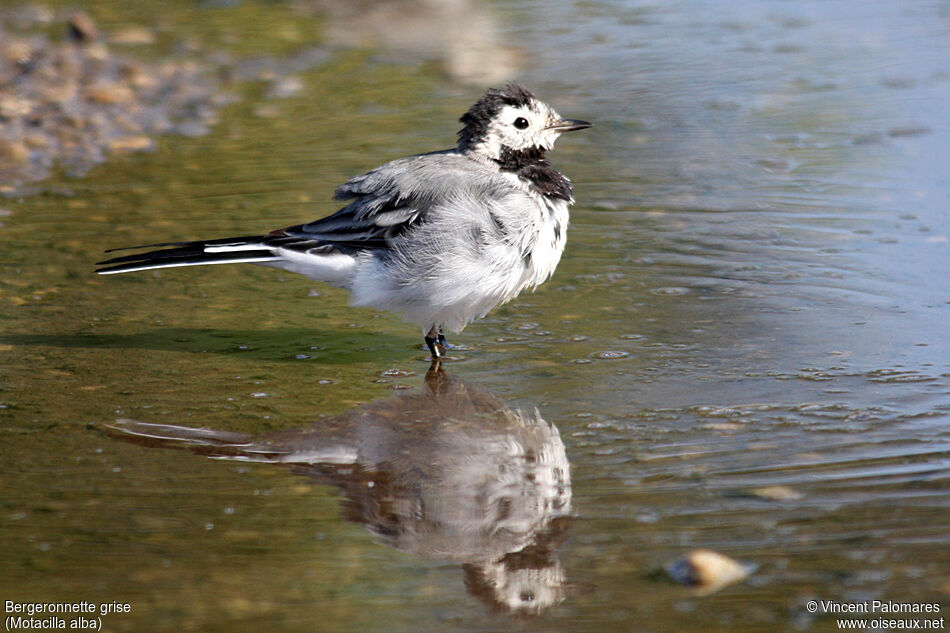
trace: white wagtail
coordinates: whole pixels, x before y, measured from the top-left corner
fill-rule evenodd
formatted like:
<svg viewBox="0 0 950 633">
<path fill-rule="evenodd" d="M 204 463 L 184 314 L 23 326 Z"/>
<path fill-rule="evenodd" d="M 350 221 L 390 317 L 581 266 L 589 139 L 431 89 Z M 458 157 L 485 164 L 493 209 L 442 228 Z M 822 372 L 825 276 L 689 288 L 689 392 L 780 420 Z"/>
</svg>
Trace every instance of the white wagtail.
<svg viewBox="0 0 950 633">
<path fill-rule="evenodd" d="M 351 305 L 394 311 L 421 325 L 434 362 L 446 354 L 443 328 L 457 332 L 498 305 L 510 301 L 525 288 L 534 288 L 552 275 L 565 247 L 569 205 L 574 202 L 570 181 L 547 161 L 545 155 L 561 133 L 590 127 L 587 121 L 563 118 L 520 85 L 508 84 L 504 89 L 490 89 L 462 117 L 457 148 L 398 159 L 347 181 L 336 189 L 335 199 L 352 201 L 332 215 L 312 222 L 275 230 L 267 235 L 148 245 L 144 247 L 173 247 L 108 259 L 97 272 L 109 274 L 177 266 L 250 262 L 284 269 L 349 290 Z"/>
</svg>

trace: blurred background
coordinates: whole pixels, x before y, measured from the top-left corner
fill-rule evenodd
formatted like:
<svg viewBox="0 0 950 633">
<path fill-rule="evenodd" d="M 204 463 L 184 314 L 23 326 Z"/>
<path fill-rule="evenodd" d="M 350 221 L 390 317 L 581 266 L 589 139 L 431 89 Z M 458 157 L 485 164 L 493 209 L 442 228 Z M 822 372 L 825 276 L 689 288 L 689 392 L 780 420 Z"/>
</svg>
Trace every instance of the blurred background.
<svg viewBox="0 0 950 633">
<path fill-rule="evenodd" d="M 0 9 L 0 460 L 0 591 L 6 601 L 130 603 L 132 612 L 102 618 L 110 630 L 442 631 L 835 631 L 834 617 L 806 610 L 807 600 L 948 602 L 950 517 L 950 286 L 950 154 L 950 6 L 943 0 L 837 2 L 643 0 L 330 2 L 330 0 L 4 3 Z M 109 247 L 263 232 L 330 214 L 334 186 L 389 159 L 454 146 L 459 116 L 491 85 L 522 82 L 565 116 L 591 120 L 596 127 L 561 139 L 549 158 L 574 182 L 576 199 L 566 254 L 552 280 L 456 334 L 447 373 L 470 388 L 441 391 L 425 381 L 427 361 L 416 330 L 392 315 L 348 308 L 344 293 L 291 274 L 250 266 L 188 268 L 100 279 L 91 270 Z M 543 453 L 567 479 L 556 485 L 530 470 L 494 501 L 499 523 L 477 528 L 505 536 L 508 516 L 524 518 L 509 546 L 464 555 L 404 544 L 400 529 L 440 538 L 476 529 L 464 522 L 420 524 L 411 499 L 445 503 L 448 471 L 392 476 L 402 435 L 419 416 L 398 397 L 408 391 L 460 402 L 476 391 L 499 400 L 487 408 L 452 409 L 496 420 L 484 435 L 433 435 L 423 455 L 458 455 L 458 442 L 471 442 L 474 455 L 495 455 L 496 442 L 522 441 L 524 412 L 547 432 Z M 372 429 L 374 458 L 360 456 L 356 476 L 322 452 L 306 468 L 220 459 L 122 441 L 103 429 L 122 417 L 160 426 L 173 437 L 189 426 L 270 438 L 311 428 Z M 739 560 L 749 577 L 712 593 L 681 585 L 665 571 L 670 561 L 701 547 Z M 478 457 L 491 468 L 469 471 L 473 484 L 514 467 L 495 457 Z M 368 495 L 361 489 L 381 479 L 400 482 Z"/>
</svg>

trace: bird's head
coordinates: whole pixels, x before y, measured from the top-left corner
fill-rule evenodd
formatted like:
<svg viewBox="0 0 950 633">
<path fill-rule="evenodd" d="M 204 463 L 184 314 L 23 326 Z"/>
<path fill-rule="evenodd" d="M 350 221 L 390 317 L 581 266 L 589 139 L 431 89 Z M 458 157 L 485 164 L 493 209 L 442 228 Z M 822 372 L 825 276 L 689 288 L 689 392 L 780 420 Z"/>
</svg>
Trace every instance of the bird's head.
<svg viewBox="0 0 950 633">
<path fill-rule="evenodd" d="M 461 149 L 475 152 L 494 160 L 500 160 L 506 153 L 519 152 L 529 152 L 535 155 L 541 155 L 552 148 L 556 140 L 563 132 L 587 128 L 592 124 L 576 119 L 564 119 L 551 107 L 538 99 L 528 90 L 517 84 L 509 84 L 501 89 L 489 89 L 459 120 L 465 125 L 459 132 L 459 145 Z"/>
</svg>

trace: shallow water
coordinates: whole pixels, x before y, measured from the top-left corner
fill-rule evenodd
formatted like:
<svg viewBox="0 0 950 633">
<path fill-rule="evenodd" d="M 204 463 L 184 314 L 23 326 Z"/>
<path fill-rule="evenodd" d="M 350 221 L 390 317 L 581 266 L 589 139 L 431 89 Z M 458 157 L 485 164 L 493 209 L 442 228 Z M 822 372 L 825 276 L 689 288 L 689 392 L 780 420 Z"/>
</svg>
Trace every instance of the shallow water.
<svg viewBox="0 0 950 633">
<path fill-rule="evenodd" d="M 834 631 L 834 617 L 807 611 L 808 600 L 948 602 L 950 515 L 950 361 L 948 355 L 950 232 L 947 219 L 950 77 L 946 46 L 950 15 L 942 2 L 565 3 L 495 3 L 479 17 L 519 50 L 496 63 L 521 64 L 516 76 L 565 115 L 593 120 L 597 127 L 562 139 L 551 159 L 573 179 L 577 198 L 567 252 L 553 280 L 457 334 L 448 374 L 558 428 L 570 469 L 570 518 L 545 531 L 546 564 L 532 568 L 530 555 L 509 558 L 508 579 L 541 567 L 558 590 L 517 616 L 490 599 L 464 560 L 401 547 L 353 513 L 354 486 L 267 463 L 224 461 L 117 440 L 103 429 L 118 418 L 265 436 L 340 420 L 422 388 L 427 365 L 417 330 L 389 315 L 348 308 L 343 293 L 291 275 L 255 267 L 208 267 L 98 279 L 89 272 L 105 248 L 130 244 L 270 230 L 331 212 L 334 185 L 389 158 L 447 146 L 454 140 L 455 119 L 483 89 L 453 71 L 459 50 L 417 50 L 398 41 L 371 51 L 336 49 L 325 64 L 304 73 L 302 95 L 268 101 L 251 85 L 205 138 L 164 137 L 157 152 L 114 159 L 83 179 L 51 182 L 52 194 L 3 202 L 0 356 L 3 600 L 129 602 L 133 611 L 102 618 L 112 630 L 549 631 Z M 663 565 L 693 548 L 713 548 L 755 568 L 746 581 L 702 597 L 666 578 Z M 205 7 L 223 33 L 247 16 L 230 8 Z"/>
</svg>

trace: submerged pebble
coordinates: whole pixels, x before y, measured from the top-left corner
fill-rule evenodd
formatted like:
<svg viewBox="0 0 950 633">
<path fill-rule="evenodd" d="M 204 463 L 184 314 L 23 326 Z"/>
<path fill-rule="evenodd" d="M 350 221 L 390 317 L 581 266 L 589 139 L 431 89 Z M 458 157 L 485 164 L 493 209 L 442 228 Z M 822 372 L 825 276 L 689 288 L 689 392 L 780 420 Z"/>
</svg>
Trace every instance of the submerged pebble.
<svg viewBox="0 0 950 633">
<path fill-rule="evenodd" d="M 750 569 L 746 566 L 727 556 L 711 550 L 696 549 L 678 558 L 667 564 L 666 571 L 675 581 L 693 588 L 702 595 L 713 593 L 728 585 L 745 579 L 750 574 Z"/>
<path fill-rule="evenodd" d="M 624 358 L 629 356 L 628 352 L 617 350 L 604 350 L 606 351 L 595 352 L 592 356 L 598 359 L 604 359 L 608 360 Z"/>
<path fill-rule="evenodd" d="M 774 485 L 757 488 L 752 490 L 752 494 L 760 498 L 775 501 L 793 501 L 803 499 L 804 495 L 796 490 L 787 486 L 781 485 Z"/>
<path fill-rule="evenodd" d="M 110 43 L 124 45 L 147 45 L 155 43 L 156 39 L 156 35 L 147 28 L 138 26 L 131 26 L 114 32 L 110 39 Z"/>
<path fill-rule="evenodd" d="M 67 23 L 70 37 L 78 41 L 85 42 L 94 40 L 99 37 L 99 31 L 97 26 L 89 14 L 81 10 L 78 10 L 70 16 Z"/>
<path fill-rule="evenodd" d="M 662 287 L 651 289 L 650 293 L 654 295 L 663 295 L 676 296 L 688 294 L 690 292 L 690 288 L 670 286 L 672 287 Z"/>
<path fill-rule="evenodd" d="M 409 376 L 413 375 L 413 372 L 408 371 L 395 368 L 391 368 L 380 373 L 380 375 L 386 377 L 402 377 Z"/>
</svg>

